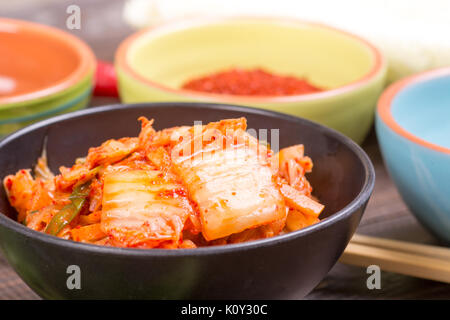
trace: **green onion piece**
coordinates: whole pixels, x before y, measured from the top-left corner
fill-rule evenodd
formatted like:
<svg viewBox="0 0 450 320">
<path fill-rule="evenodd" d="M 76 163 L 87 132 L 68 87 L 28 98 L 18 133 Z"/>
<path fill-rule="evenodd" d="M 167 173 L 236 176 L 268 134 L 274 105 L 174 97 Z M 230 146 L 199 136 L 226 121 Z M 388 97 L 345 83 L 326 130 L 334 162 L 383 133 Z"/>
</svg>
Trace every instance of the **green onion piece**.
<svg viewBox="0 0 450 320">
<path fill-rule="evenodd" d="M 79 213 L 86 201 L 86 199 L 89 194 L 91 181 L 85 183 L 74 188 L 74 189 L 70 197 L 71 203 L 63 207 L 52 219 L 45 229 L 45 233 L 53 235 L 58 235 L 60 231 L 72 221 Z"/>
</svg>

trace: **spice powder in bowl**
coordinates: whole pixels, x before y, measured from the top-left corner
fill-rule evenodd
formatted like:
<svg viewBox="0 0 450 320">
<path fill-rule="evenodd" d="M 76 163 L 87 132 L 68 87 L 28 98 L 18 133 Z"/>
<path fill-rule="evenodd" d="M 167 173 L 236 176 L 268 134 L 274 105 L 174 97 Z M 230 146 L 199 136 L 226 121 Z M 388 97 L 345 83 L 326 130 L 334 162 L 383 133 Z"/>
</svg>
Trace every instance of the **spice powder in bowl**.
<svg viewBox="0 0 450 320">
<path fill-rule="evenodd" d="M 260 68 L 251 70 L 238 69 L 236 68 L 193 79 L 185 83 L 182 87 L 184 89 L 195 91 L 219 94 L 253 96 L 284 96 L 306 94 L 324 91 L 310 83 L 305 79 L 289 76 L 276 75 Z"/>
</svg>

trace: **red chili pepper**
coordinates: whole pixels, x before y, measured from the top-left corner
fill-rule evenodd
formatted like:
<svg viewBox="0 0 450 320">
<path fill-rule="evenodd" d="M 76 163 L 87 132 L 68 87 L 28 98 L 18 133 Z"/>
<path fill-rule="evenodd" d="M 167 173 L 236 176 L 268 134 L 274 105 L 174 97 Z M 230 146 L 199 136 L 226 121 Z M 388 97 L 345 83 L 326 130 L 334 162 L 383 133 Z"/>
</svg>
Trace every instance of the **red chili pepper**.
<svg viewBox="0 0 450 320">
<path fill-rule="evenodd" d="M 102 61 L 97 61 L 97 67 L 95 77 L 95 82 L 94 95 L 99 96 L 107 96 L 118 97 L 117 79 L 114 67 L 111 63 L 106 62 Z"/>
</svg>

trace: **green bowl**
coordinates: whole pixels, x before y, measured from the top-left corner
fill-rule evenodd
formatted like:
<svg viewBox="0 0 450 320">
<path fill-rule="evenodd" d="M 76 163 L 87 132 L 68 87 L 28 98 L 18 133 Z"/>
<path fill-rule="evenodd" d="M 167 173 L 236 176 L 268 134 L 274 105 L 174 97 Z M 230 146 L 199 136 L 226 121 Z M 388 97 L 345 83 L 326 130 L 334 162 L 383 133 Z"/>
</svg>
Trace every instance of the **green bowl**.
<svg viewBox="0 0 450 320">
<path fill-rule="evenodd" d="M 367 41 L 350 34 L 319 24 L 280 18 L 268 18 L 240 17 L 233 18 L 194 20 L 187 20 L 171 23 L 142 31 L 126 39 L 117 50 L 115 63 L 118 76 L 119 93 L 123 102 L 127 103 L 157 101 L 203 101 L 228 103 L 258 107 L 307 118 L 338 130 L 360 143 L 364 138 L 372 125 L 376 101 L 383 88 L 386 71 L 386 63 L 379 51 Z M 302 95 L 277 97 L 257 97 L 209 94 L 180 89 L 183 83 L 193 78 L 233 67 L 244 68 L 262 68 L 275 73 L 306 77 L 312 84 L 328 89 L 322 92 Z"/>
</svg>

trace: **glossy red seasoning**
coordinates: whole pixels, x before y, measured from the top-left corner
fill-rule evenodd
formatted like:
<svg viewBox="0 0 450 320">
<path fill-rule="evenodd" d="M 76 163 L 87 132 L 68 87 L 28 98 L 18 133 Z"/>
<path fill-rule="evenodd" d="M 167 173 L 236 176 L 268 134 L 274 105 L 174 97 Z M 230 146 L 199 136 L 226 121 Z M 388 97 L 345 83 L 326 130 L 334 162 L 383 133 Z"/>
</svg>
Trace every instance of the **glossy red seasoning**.
<svg viewBox="0 0 450 320">
<path fill-rule="evenodd" d="M 255 96 L 283 96 L 304 94 L 324 91 L 305 80 L 291 76 L 282 76 L 273 74 L 261 69 L 248 70 L 238 69 L 231 69 L 231 70 L 219 72 L 211 75 L 191 80 L 183 85 L 183 89 L 210 93 L 236 95 Z"/>
</svg>

